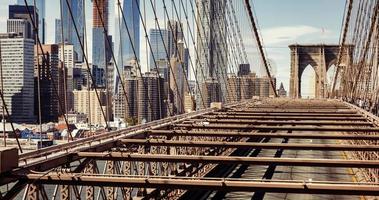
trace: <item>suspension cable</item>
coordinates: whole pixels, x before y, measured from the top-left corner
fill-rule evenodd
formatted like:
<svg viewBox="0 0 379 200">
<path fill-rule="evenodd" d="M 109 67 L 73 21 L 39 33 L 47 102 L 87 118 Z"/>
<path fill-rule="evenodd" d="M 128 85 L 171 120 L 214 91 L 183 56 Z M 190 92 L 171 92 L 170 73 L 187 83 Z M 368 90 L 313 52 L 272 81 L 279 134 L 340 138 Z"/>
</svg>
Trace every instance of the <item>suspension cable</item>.
<svg viewBox="0 0 379 200">
<path fill-rule="evenodd" d="M 99 94 L 97 90 L 97 85 L 94 76 L 92 75 L 87 56 L 85 53 L 85 51 L 83 43 L 80 38 L 79 31 L 75 22 L 75 20 L 73 14 L 72 9 L 68 0 L 65 0 L 69 11 L 70 16 L 74 26 L 75 32 L 80 44 L 81 50 L 82 51 L 85 62 L 87 69 L 89 75 L 90 73 L 90 76 L 98 102 L 100 106 L 99 106 L 103 117 L 105 121 L 106 127 L 105 125 L 105 129 L 108 129 L 108 123 L 105 114 L 104 110 L 101 105 L 101 100 Z"/>
<path fill-rule="evenodd" d="M 106 40 L 107 44 L 104 43 L 104 46 L 106 47 L 108 44 L 108 47 L 110 47 L 112 46 L 112 42 L 110 40 L 108 36 L 108 29 L 106 28 L 104 20 L 99 7 L 97 0 L 94 0 L 95 6 L 97 11 L 102 25 L 104 37 Z M 110 52 L 115 65 L 116 71 L 119 77 L 121 77 L 121 73 L 120 73 L 118 65 L 112 48 L 109 48 Z M 129 108 L 131 107 L 130 104 L 128 96 L 125 89 L 125 86 L 122 80 L 120 79 L 121 84 L 126 103 Z M 105 49 L 105 62 L 107 59 L 107 57 L 106 53 L 108 48 L 103 48 Z M 107 83 L 106 85 L 106 89 L 108 92 L 109 88 L 107 87 L 109 87 Z M 107 113 L 107 118 L 109 117 L 109 113 Z M 109 101 L 109 97 L 107 97 L 107 101 Z M 108 78 L 108 75 L 106 75 L 106 78 Z M 107 80 L 104 82 L 108 82 Z M 104 67 L 108 68 L 107 66 Z M 109 110 L 109 108 L 107 108 L 108 110 Z M 109 106 L 108 104 L 107 107 Z M 120 36 L 121 38 L 121 35 Z"/>
<path fill-rule="evenodd" d="M 274 93 L 275 97 L 278 97 L 275 86 L 274 85 L 269 68 L 268 63 L 265 56 L 263 48 L 258 31 L 254 18 L 250 4 L 249 0 L 245 0 L 245 4 L 246 10 L 248 13 L 252 27 L 253 27 L 253 32 L 255 36 L 258 47 L 260 52 L 261 58 L 263 61 L 267 75 L 270 80 L 270 83 Z"/>
<path fill-rule="evenodd" d="M 36 25 L 35 20 L 32 16 L 31 12 L 28 5 L 27 0 L 24 0 L 24 2 L 26 6 L 28 14 L 32 22 L 33 30 L 37 30 L 37 29 Z M 45 53 L 43 50 L 42 44 L 38 36 L 37 39 L 37 44 L 39 49 L 41 50 L 43 62 L 48 63 L 47 60 Z M 62 103 L 59 97 L 58 90 L 57 91 L 57 86 L 54 79 L 51 77 L 50 76 L 52 83 L 54 92 L 55 92 L 58 99 L 59 99 L 58 103 L 59 101 L 60 106 L 62 106 Z M 70 138 L 73 140 L 73 138 L 71 134 L 71 130 L 70 130 L 68 121 L 67 116 L 64 115 L 64 119 L 67 127 L 68 127 L 67 129 L 69 133 Z"/>
<path fill-rule="evenodd" d="M 137 56 L 136 48 L 135 48 L 130 31 L 128 24 L 127 24 L 125 15 L 123 10 L 121 6 L 120 0 L 116 0 L 118 1 L 118 5 L 119 9 L 121 12 L 122 18 L 127 31 L 127 34 L 129 38 L 134 55 Z M 157 71 L 158 80 L 156 81 L 159 81 L 158 86 L 160 89 L 160 80 L 161 78 L 159 74 L 158 68 L 154 55 L 152 55 L 153 57 L 155 67 Z M 141 75 L 142 73 L 141 66 L 139 61 L 140 60 L 136 59 L 136 64 L 138 69 L 140 73 Z M 140 19 L 142 19 L 142 16 L 140 11 L 139 10 Z M 145 85 L 144 87 L 146 88 L 146 85 L 144 80 L 141 82 Z M 136 5 L 138 5 L 138 9 L 140 8 L 137 1 L 136 0 Z M 145 29 L 144 27 L 145 33 L 146 36 L 147 34 Z M 170 114 L 172 114 L 170 110 L 169 109 Z M 149 101 L 150 103 L 151 105 L 151 101 Z M 150 106 L 151 108 L 153 107 L 151 106 Z M 142 24 L 144 24 L 143 22 Z M 161 101 L 160 99 L 159 101 Z M 160 103 L 161 105 L 161 102 Z"/>
</svg>

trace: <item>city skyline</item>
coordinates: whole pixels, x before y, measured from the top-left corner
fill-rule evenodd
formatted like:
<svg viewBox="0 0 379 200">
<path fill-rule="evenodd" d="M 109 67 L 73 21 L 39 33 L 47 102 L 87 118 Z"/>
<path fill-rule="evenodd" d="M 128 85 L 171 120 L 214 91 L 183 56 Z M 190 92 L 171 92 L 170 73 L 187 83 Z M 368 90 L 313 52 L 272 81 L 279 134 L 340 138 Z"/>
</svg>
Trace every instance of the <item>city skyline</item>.
<svg viewBox="0 0 379 200">
<path fill-rule="evenodd" d="M 1 0 L 0 12 L 0 199 L 155 199 L 372 199 L 379 195 L 379 144 L 379 0 L 175 0 Z"/>
<path fill-rule="evenodd" d="M 145 5 L 140 5 L 138 0 L 128 0 L 116 2 L 108 0 L 92 0 L 88 5 L 88 0 L 75 1 L 67 0 L 61 2 L 60 15 L 54 22 L 54 36 L 55 43 L 65 43 L 59 46 L 59 59 L 64 62 L 61 67 L 66 77 L 64 98 L 66 111 L 75 111 L 75 96 L 73 92 L 87 87 L 91 90 L 98 87 L 105 88 L 106 99 L 99 107 L 106 106 L 102 113 L 106 112 L 108 121 L 112 118 L 126 118 L 125 107 L 130 106 L 125 97 L 125 88 L 119 84 L 127 80 L 140 77 L 150 77 L 153 71 L 158 67 L 158 74 L 164 77 L 161 91 L 161 85 L 154 87 L 156 91 L 151 91 L 148 84 L 143 81 L 137 86 L 146 88 L 135 95 L 141 99 L 140 93 L 159 93 L 159 102 L 165 102 L 166 111 L 162 112 L 162 106 L 159 111 L 168 115 L 182 114 L 185 110 L 185 96 L 189 95 L 196 100 L 196 109 L 209 107 L 212 102 L 226 102 L 230 93 L 227 82 L 229 77 L 236 73 L 237 68 L 243 66 L 252 74 L 264 77 L 265 73 L 260 73 L 262 64 L 258 54 L 251 53 L 251 46 L 248 39 L 238 38 L 236 31 L 241 34 L 239 27 L 235 27 L 230 18 L 226 18 L 226 14 L 239 11 L 241 4 L 234 4 L 227 1 L 197 0 L 194 5 L 190 2 L 192 9 L 197 9 L 197 15 L 192 11 L 193 15 L 191 24 L 186 12 L 179 16 L 176 5 L 171 3 L 171 14 L 169 14 L 166 3 L 151 4 L 151 10 L 146 10 Z M 21 5 L 9 5 L 9 18 L 14 20 L 8 20 L 8 31 L 29 35 L 25 21 L 31 22 L 25 8 Z M 45 17 L 44 8 L 44 0 L 39 0 L 34 11 L 38 11 L 38 21 L 44 22 Z M 157 6 L 163 6 L 164 12 L 156 16 L 155 21 L 147 20 L 147 14 L 156 13 Z M 283 83 L 275 73 L 275 59 L 268 58 L 274 77 L 274 88 L 276 81 Z M 194 93 L 188 93 L 191 87 L 188 80 L 197 78 Z M 246 55 L 244 60 L 241 49 L 243 40 L 247 41 Z M 311 81 L 302 81 L 308 85 L 308 90 L 313 90 Z M 89 67 L 90 73 L 82 73 L 82 67 Z M 43 82 L 43 86 L 50 87 L 45 90 L 51 90 L 51 84 Z M 93 85 L 87 85 L 90 79 L 94 79 Z M 126 14 L 121 16 L 119 5 Z M 39 87 L 40 82 L 38 78 L 34 85 Z M 272 38 L 271 43 L 282 43 Z M 254 80 L 256 85 L 262 85 L 259 80 Z M 303 78 L 312 80 L 312 74 Z M 240 87 L 250 87 L 241 82 Z M 57 66 L 41 66 L 49 69 Z M 33 64 L 39 67 L 34 70 L 39 70 L 40 63 Z M 83 54 L 88 56 L 84 63 Z M 155 28 L 149 28 L 149 24 L 153 24 Z M 93 14 L 88 18 L 87 11 Z M 197 31 L 195 38 L 192 31 Z M 255 60 L 251 62 L 250 54 Z M 259 87 L 252 90 L 263 90 Z M 91 33 L 91 37 L 87 37 L 87 33 Z M 248 22 L 242 19 L 240 23 Z M 142 44 L 148 38 L 149 42 Z M 41 108 L 35 107 L 35 112 Z M 39 89 L 34 92 L 40 94 Z M 111 29 L 113 23 L 113 36 Z M 163 21 L 158 19 L 163 16 Z M 233 42 L 238 43 L 235 47 Z M 88 19 L 92 22 L 87 23 Z M 88 30 L 89 23 L 91 28 Z"/>
<path fill-rule="evenodd" d="M 301 0 L 291 0 L 288 2 L 279 2 L 275 0 L 256 0 L 254 3 L 257 19 L 262 31 L 262 37 L 268 57 L 272 59 L 277 67 L 276 72 L 276 77 L 283 83 L 286 89 L 289 85 L 289 74 L 285 71 L 289 69 L 289 54 L 288 45 L 294 43 L 310 43 L 315 42 L 330 43 L 334 44 L 338 43 L 341 22 L 344 5 L 344 0 L 338 0 L 332 1 L 326 0 L 322 0 L 315 2 L 305 2 Z M 54 43 L 54 23 L 56 18 L 59 18 L 59 0 L 52 0 L 58 2 L 49 4 L 46 9 L 47 21 L 47 35 L 46 42 L 50 43 Z M 90 0 L 86 0 L 86 19 L 88 43 L 88 47 L 91 48 L 90 42 L 92 37 L 91 28 L 92 23 L 90 18 L 92 10 Z M 148 71 L 148 65 L 144 37 L 141 37 L 140 46 L 141 44 L 141 66 L 143 71 Z M 263 74 L 263 69 L 257 68 L 259 57 L 253 55 L 250 60 L 251 68 L 259 74 Z M 8 8 L 0 7 L 0 29 L 5 26 Z M 258 53 L 255 49 L 251 47 L 255 44 L 247 38 L 245 41 L 248 53 Z M 147 22 L 147 29 L 155 28 L 155 22 L 152 20 Z M 271 17 L 271 13 L 274 13 L 284 22 L 279 24 L 275 18 Z M 17 0 L 5 0 L 3 4 L 15 4 Z M 110 32 L 112 36 L 114 32 L 114 23 L 110 23 Z M 114 9 L 110 9 L 110 19 L 114 19 Z M 324 15 L 320 15 L 316 12 L 319 9 L 325 10 Z M 146 6 L 148 11 L 147 16 L 151 18 L 151 8 Z M 111 1 L 110 8 L 115 8 L 115 4 Z M 162 3 L 158 1 L 157 7 L 162 7 Z M 162 14 L 158 14 L 159 19 L 163 20 Z M 250 29 L 243 34 L 251 34 Z M 193 80 L 193 71 L 189 75 Z M 265 12 L 265 10 L 272 10 L 272 12 Z M 189 49 L 192 55 L 193 49 Z M 4 27 L 1 32 L 5 32 Z"/>
</svg>

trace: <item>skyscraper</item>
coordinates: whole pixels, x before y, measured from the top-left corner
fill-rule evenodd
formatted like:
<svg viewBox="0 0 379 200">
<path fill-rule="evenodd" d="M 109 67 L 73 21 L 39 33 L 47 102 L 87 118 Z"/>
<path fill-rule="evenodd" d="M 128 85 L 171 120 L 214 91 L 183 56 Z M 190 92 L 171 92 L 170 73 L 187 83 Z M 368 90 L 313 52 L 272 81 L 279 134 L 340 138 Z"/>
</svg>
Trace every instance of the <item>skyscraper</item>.
<svg viewBox="0 0 379 200">
<path fill-rule="evenodd" d="M 180 60 L 176 57 L 172 57 L 170 61 L 170 64 L 172 69 L 170 72 L 170 83 L 169 81 L 171 91 L 170 92 L 170 100 L 173 104 L 173 111 L 172 109 L 173 114 L 180 114 L 184 112 L 184 91 L 185 79 L 183 71 L 183 63 L 179 61 Z"/>
<path fill-rule="evenodd" d="M 228 103 L 232 102 L 236 102 L 241 100 L 241 77 L 239 77 L 234 75 L 229 77 L 228 76 L 227 82 L 229 90 L 229 92 L 227 95 L 227 101 Z"/>
<path fill-rule="evenodd" d="M 10 20 L 9 25 L 7 28 L 8 30 L 8 32 L 13 32 L 15 27 L 12 27 L 12 22 L 10 21 L 17 20 L 26 20 L 26 26 L 27 33 L 23 35 L 29 36 L 26 38 L 30 38 L 34 40 L 35 40 L 35 35 L 33 31 L 33 20 L 32 20 L 34 17 L 34 6 L 29 6 L 27 7 L 23 5 L 9 5 L 9 19 L 7 20 Z M 39 19 L 39 16 L 37 11 L 36 16 L 36 18 Z M 30 17 L 28 10 L 31 13 L 32 17 Z"/>
<path fill-rule="evenodd" d="M 139 0 L 120 0 L 120 4 L 122 8 L 124 14 L 125 22 L 124 20 L 121 11 L 119 11 L 119 5 L 115 2 L 115 17 L 116 15 L 115 24 L 115 46 L 114 46 L 117 65 L 122 75 L 123 74 L 122 70 L 124 69 L 124 66 L 133 66 L 135 60 L 139 60 L 140 44 L 140 18 L 138 10 L 139 6 Z M 117 93 L 119 89 L 120 80 L 120 76 L 116 75 L 114 87 L 115 93 Z M 136 69 L 131 69 L 132 72 L 136 72 Z M 128 34 L 128 30 L 130 34 L 130 38 Z M 133 46 L 135 51 L 136 55 L 134 53 Z M 130 75 L 136 75 L 135 73 Z"/>
<path fill-rule="evenodd" d="M 46 33 L 46 29 L 45 10 L 45 0 L 31 0 L 27 0 L 28 6 L 34 6 L 34 1 L 36 2 L 37 13 L 39 14 L 38 23 L 38 27 L 39 31 L 38 32 L 41 43 L 44 44 L 45 42 Z M 17 0 L 17 4 L 20 5 L 25 5 L 25 1 L 23 0 Z"/>
<path fill-rule="evenodd" d="M 1 56 L 3 72 L 4 95 L 5 101 L 13 122 L 22 123 L 32 123 L 35 121 L 34 110 L 34 60 L 33 62 L 34 54 L 34 40 L 24 38 L 16 34 L 0 34 L 0 40 Z"/>
<path fill-rule="evenodd" d="M 32 39 L 31 34 L 32 34 L 30 28 L 31 28 L 29 23 L 27 20 L 23 19 L 8 19 L 7 22 L 7 33 L 19 33 L 25 38 L 27 38 Z"/>
<path fill-rule="evenodd" d="M 163 103 L 163 98 L 161 94 L 163 93 L 163 82 L 162 78 L 158 79 L 156 72 L 148 72 L 140 77 L 126 78 L 124 82 L 129 104 L 122 109 L 124 110 L 118 109 L 118 112 L 124 111 L 124 117 L 119 118 L 124 118 L 126 122 L 135 121 L 133 122 L 143 123 L 159 119 L 165 117 L 164 113 L 165 109 Z"/>
<path fill-rule="evenodd" d="M 58 44 L 62 42 L 62 32 L 61 19 L 55 19 L 55 43 Z"/>
<path fill-rule="evenodd" d="M 140 56 L 140 18 L 138 10 L 139 8 L 139 0 L 119 0 L 121 9 L 122 7 L 123 14 L 122 14 L 117 1 L 115 4 L 115 38 L 114 49 L 116 59 L 116 63 L 115 68 L 117 65 L 120 75 L 118 73 L 114 73 L 114 84 L 113 93 L 115 96 L 114 102 L 115 106 L 114 110 L 115 118 L 127 118 L 128 114 L 124 114 L 130 111 L 125 111 L 125 107 L 128 106 L 122 90 L 121 80 L 126 81 L 132 84 L 132 81 L 128 81 L 139 75 L 138 72 L 136 63 Z M 129 84 L 124 83 L 126 88 L 124 89 L 133 88 Z"/>
<path fill-rule="evenodd" d="M 34 64 L 34 75 L 35 83 L 34 88 L 35 100 L 34 107 L 36 117 L 38 114 L 38 107 L 39 109 L 38 100 L 38 77 L 39 77 L 41 100 L 40 104 L 41 106 L 41 122 L 47 122 L 58 121 L 59 102 L 59 98 L 63 99 L 65 97 L 57 97 L 57 91 L 58 87 L 57 83 L 59 75 L 58 67 L 59 63 L 58 45 L 53 44 L 51 45 L 42 45 L 43 55 L 39 46 L 35 45 L 34 48 L 35 55 Z M 38 68 L 40 69 L 38 72 Z"/>
<path fill-rule="evenodd" d="M 65 45 L 64 48 L 64 53 L 63 50 L 63 46 L 61 45 L 59 45 L 59 56 L 60 60 L 63 60 L 63 55 L 64 57 L 64 66 L 66 70 L 66 83 L 67 89 L 66 93 L 67 97 L 67 109 L 70 110 L 73 108 L 73 98 L 72 93 L 74 89 L 73 74 L 73 70 L 75 65 L 74 54 L 74 46 L 72 45 Z"/>
<path fill-rule="evenodd" d="M 123 17 L 121 11 L 119 13 L 119 6 L 115 3 L 115 17 L 116 15 L 115 24 L 115 49 L 117 60 L 120 66 L 122 65 L 126 65 L 130 64 L 130 61 L 139 59 L 140 44 L 140 18 L 138 10 L 139 4 L 139 0 L 120 0 L 121 5 L 124 15 L 125 19 L 124 23 Z M 136 54 L 135 56 L 133 49 L 133 45 L 135 50 Z M 130 39 L 127 33 L 129 29 Z"/>
<path fill-rule="evenodd" d="M 169 32 L 165 29 L 160 29 L 162 30 L 156 29 L 150 29 L 149 34 L 152 52 L 151 50 L 149 56 L 149 62 L 150 70 L 156 70 L 155 65 L 158 60 L 159 61 L 163 60 L 167 62 L 168 64 L 167 56 L 165 48 L 169 51 Z M 167 64 L 166 63 L 166 68 L 167 68 Z M 156 62 L 154 62 L 154 58 L 155 60 Z M 163 36 L 163 41 L 162 39 Z"/>
<path fill-rule="evenodd" d="M 279 97 L 287 97 L 287 92 L 284 88 L 283 83 L 281 83 L 279 89 L 277 91 Z"/>
<path fill-rule="evenodd" d="M 93 6 L 92 4 L 93 10 L 93 18 L 92 41 L 92 64 L 97 67 L 105 70 L 110 60 L 110 48 L 111 48 L 108 44 L 108 35 L 104 33 L 104 26 L 108 31 L 108 0 L 92 0 Z M 105 81 L 103 80 L 95 84 L 98 86 L 104 86 Z M 101 78 L 104 79 L 105 77 Z"/>
<path fill-rule="evenodd" d="M 170 20 L 169 22 L 168 20 L 167 28 L 169 32 L 169 35 L 168 40 L 169 38 L 168 45 L 168 49 L 170 56 L 174 56 L 178 57 L 179 52 L 178 51 L 177 44 L 181 41 L 183 41 L 183 36 L 182 23 L 174 20 Z"/>
<path fill-rule="evenodd" d="M 84 42 L 84 17 L 83 0 L 68 0 L 72 13 L 74 21 L 73 21 L 66 1 L 62 1 L 61 9 L 62 11 L 62 19 L 56 19 L 55 24 L 55 41 L 57 44 L 62 43 L 62 26 L 63 28 L 63 34 L 64 40 L 63 40 L 65 44 L 70 44 L 74 45 L 75 57 L 75 61 L 83 62 L 83 54 L 81 48 L 80 42 Z M 79 39 L 75 30 L 74 23 L 77 28 L 79 35 Z"/>
<path fill-rule="evenodd" d="M 106 112 L 106 95 L 104 90 L 97 90 L 97 92 L 98 96 L 99 94 L 100 102 L 99 101 L 96 94 L 96 91 L 94 90 L 87 91 L 87 89 L 83 89 L 85 90 L 75 90 L 73 91 L 74 101 L 75 102 L 74 107 L 75 112 L 82 113 L 87 115 L 87 119 L 89 119 L 93 125 L 105 126 L 106 125 L 102 111 Z"/>
</svg>

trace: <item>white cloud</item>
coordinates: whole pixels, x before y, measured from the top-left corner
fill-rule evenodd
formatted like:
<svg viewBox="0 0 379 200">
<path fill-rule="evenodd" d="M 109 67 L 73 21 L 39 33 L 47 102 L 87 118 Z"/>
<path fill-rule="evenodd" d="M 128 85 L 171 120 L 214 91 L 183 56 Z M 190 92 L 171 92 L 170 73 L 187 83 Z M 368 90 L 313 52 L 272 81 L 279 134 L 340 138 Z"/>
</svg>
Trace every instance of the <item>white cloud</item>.
<svg viewBox="0 0 379 200">
<path fill-rule="evenodd" d="M 276 64 L 276 71 L 275 75 L 277 78 L 278 83 L 283 82 L 287 91 L 289 86 L 290 66 L 290 52 L 288 45 L 296 43 L 304 44 L 321 43 L 336 43 L 339 35 L 327 29 L 305 25 L 294 25 L 292 26 L 279 26 L 267 28 L 261 30 L 261 37 L 267 58 L 272 59 Z M 252 65 L 252 69 L 262 75 L 266 73 L 261 62 L 257 48 L 256 42 L 254 37 L 243 38 L 244 40 L 247 52 L 249 55 L 249 60 Z M 249 32 L 245 32 L 244 34 L 252 34 L 250 29 Z"/>
<path fill-rule="evenodd" d="M 298 26 L 283 26 L 270 28 L 262 30 L 262 35 L 265 45 L 286 44 L 295 42 L 299 42 L 297 40 L 304 36 L 305 36 L 318 33 L 321 34 L 322 32 L 326 33 L 322 29 L 310 26 L 300 25 Z"/>
</svg>

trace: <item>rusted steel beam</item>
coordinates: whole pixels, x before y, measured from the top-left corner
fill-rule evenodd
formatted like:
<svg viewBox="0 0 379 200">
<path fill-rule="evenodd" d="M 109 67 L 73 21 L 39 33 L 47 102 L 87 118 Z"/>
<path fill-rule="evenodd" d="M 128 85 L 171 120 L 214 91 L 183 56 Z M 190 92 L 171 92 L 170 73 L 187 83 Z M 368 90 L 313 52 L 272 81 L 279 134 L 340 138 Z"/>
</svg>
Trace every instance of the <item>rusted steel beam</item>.
<svg viewBox="0 0 379 200">
<path fill-rule="evenodd" d="M 280 109 L 284 107 L 289 110 L 292 109 L 313 109 L 328 110 L 326 109 L 333 110 L 344 110 L 351 109 L 347 106 L 342 104 L 342 105 L 337 106 L 319 105 L 306 106 L 298 105 L 300 106 L 292 105 L 281 106 L 275 105 L 262 105 L 262 104 L 258 106 L 246 106 L 246 110 L 250 111 L 251 110 L 268 109 Z M 234 110 L 239 111 L 241 110 L 238 108 L 234 108 L 230 110 Z"/>
<path fill-rule="evenodd" d="M 31 174 L 21 177 L 21 179 L 25 179 L 31 182 L 39 184 L 56 184 L 79 185 L 106 187 L 124 187 L 147 188 L 172 189 L 178 189 L 191 190 L 195 189 L 202 190 L 229 191 L 227 192 L 240 191 L 253 192 L 258 191 L 262 192 L 279 193 L 327 194 L 344 195 L 365 195 L 372 196 L 379 195 L 379 187 L 377 184 L 361 183 L 342 183 L 320 182 L 292 181 L 272 181 L 246 180 L 239 180 L 219 178 L 208 179 L 190 178 L 156 177 L 122 176 L 95 175 L 85 174 L 63 174 L 51 173 L 46 175 L 42 174 Z"/>
<path fill-rule="evenodd" d="M 185 155 L 187 156 L 179 155 L 153 154 L 132 154 L 120 152 L 99 153 L 93 152 L 80 152 L 75 155 L 83 157 L 101 160 L 134 161 L 145 162 L 172 162 L 195 163 L 203 163 L 210 164 L 208 163 L 219 164 L 236 164 L 259 165 L 267 165 L 274 164 L 284 166 L 301 166 L 324 167 L 333 167 L 356 168 L 378 168 L 379 164 L 379 160 L 377 161 L 369 160 L 354 160 L 332 159 L 317 159 L 295 158 L 280 158 L 258 157 L 238 157 L 216 156 L 195 156 Z"/>
<path fill-rule="evenodd" d="M 282 113 L 287 114 L 291 113 L 292 114 L 305 114 L 309 113 L 320 114 L 357 114 L 357 111 L 350 109 L 339 110 L 333 109 L 328 110 L 318 109 L 291 109 L 284 107 L 280 107 L 282 108 L 274 109 L 257 109 L 251 110 L 245 109 L 240 111 L 236 110 L 230 111 L 226 111 L 226 113 L 233 114 L 239 114 L 252 113 L 250 114 L 259 113 L 271 113 L 280 114 Z"/>
<path fill-rule="evenodd" d="M 171 126 L 190 129 L 230 129 L 253 130 L 281 130 L 304 131 L 320 131 L 343 132 L 379 132 L 379 128 L 377 127 L 348 127 L 328 126 L 324 126 L 320 127 L 316 126 L 275 126 L 253 125 L 249 125 L 237 124 L 239 125 L 231 124 L 179 124 L 175 124 Z"/>
<path fill-rule="evenodd" d="M 335 117 L 361 117 L 363 116 L 359 114 L 337 113 L 327 113 L 329 114 L 323 113 L 325 114 L 319 113 L 280 113 L 272 112 L 262 113 L 264 112 L 254 113 L 248 112 L 242 113 L 244 112 L 239 113 L 227 112 L 215 112 L 210 114 L 218 116 L 219 115 L 226 116 L 224 115 L 231 116 L 308 116 L 308 117 L 312 116 L 316 116 Z"/>
<path fill-rule="evenodd" d="M 234 124 L 260 124 L 281 125 L 322 125 L 351 126 L 372 126 L 374 125 L 370 122 L 358 122 L 338 121 L 297 121 L 293 120 L 289 121 L 278 121 L 258 120 L 252 120 L 232 119 L 189 119 L 191 120 L 186 120 L 185 123 L 192 122 L 209 122 L 213 123 Z"/>
<path fill-rule="evenodd" d="M 326 120 L 345 121 L 366 121 L 367 119 L 361 116 L 362 117 L 338 117 L 318 116 L 246 116 L 242 115 L 238 116 L 224 115 L 203 115 L 202 118 L 215 119 L 242 119 L 261 120 L 318 120 L 318 121 L 322 120 L 322 121 Z"/>
<path fill-rule="evenodd" d="M 244 142 L 220 142 L 198 141 L 175 141 L 171 140 L 151 139 L 123 139 L 119 141 L 124 144 L 130 144 L 150 146 L 155 146 L 194 147 L 211 147 L 234 148 L 242 148 L 247 149 L 251 148 L 270 149 L 275 149 L 298 150 L 311 150 L 334 151 L 379 151 L 379 145 L 350 145 L 328 144 L 309 144 L 287 143 L 266 143 Z"/>
<path fill-rule="evenodd" d="M 205 131 L 171 130 L 152 130 L 145 133 L 148 135 L 154 136 L 158 135 L 171 136 L 197 136 L 201 137 L 205 136 L 210 137 L 239 137 L 262 138 L 266 138 L 264 137 L 273 138 L 286 138 L 307 139 L 326 139 L 349 140 L 379 140 L 379 134 L 377 135 L 350 134 L 338 134 L 316 133 L 264 133 L 242 132 L 235 132 L 231 131 L 225 132 Z"/>
</svg>

